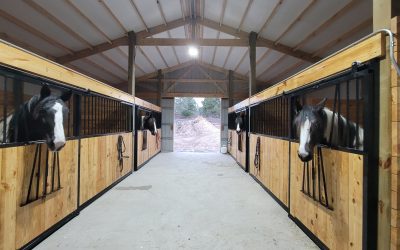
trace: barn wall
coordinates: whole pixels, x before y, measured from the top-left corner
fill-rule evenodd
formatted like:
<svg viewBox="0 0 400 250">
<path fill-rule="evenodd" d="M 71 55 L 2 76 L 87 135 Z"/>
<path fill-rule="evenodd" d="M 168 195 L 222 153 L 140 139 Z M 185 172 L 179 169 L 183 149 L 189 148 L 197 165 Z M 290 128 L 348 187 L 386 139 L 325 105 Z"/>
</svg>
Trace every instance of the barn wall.
<svg viewBox="0 0 400 250">
<path fill-rule="evenodd" d="M 165 152 L 172 152 L 173 150 L 174 122 L 174 98 L 163 98 L 161 101 L 161 107 L 163 111 L 162 114 L 162 135 L 161 139 L 162 145 L 162 151 Z"/>
<path fill-rule="evenodd" d="M 1 183 L 0 190 L 0 249 L 15 249 L 23 246 L 46 230 L 77 209 L 78 154 L 79 144 L 79 140 L 69 140 L 59 154 L 60 162 L 61 185 L 62 189 L 46 196 L 46 198 L 37 200 L 24 206 L 20 205 L 25 202 L 28 191 L 29 181 L 36 145 L 14 147 L 4 148 L 0 149 L 0 179 Z M 44 175 L 46 146 L 42 145 L 43 152 L 40 165 L 42 174 L 39 187 L 39 195 L 43 192 L 42 180 Z M 50 192 L 51 173 L 50 171 L 47 180 L 47 188 Z M 49 157 L 49 162 L 53 162 L 51 153 Z M 31 191 L 36 193 L 36 187 Z M 34 180 L 36 184 L 37 179 L 35 176 Z"/>
<path fill-rule="evenodd" d="M 227 99 L 221 99 L 221 134 L 220 132 L 221 137 L 221 141 L 220 145 L 228 145 L 228 114 L 229 100 Z"/>
<path fill-rule="evenodd" d="M 137 133 L 137 145 L 138 143 L 137 152 L 137 165 L 139 168 L 150 159 L 155 156 L 155 155 L 161 151 L 161 140 L 156 138 L 161 138 L 162 134 L 161 129 L 158 129 L 159 136 L 153 136 L 148 130 L 147 133 L 147 145 L 146 149 L 143 149 L 143 131 L 138 130 L 136 133 Z"/>
<path fill-rule="evenodd" d="M 237 134 L 236 130 L 229 130 L 228 133 L 228 137 L 231 142 L 228 148 L 228 151 L 231 155 L 244 170 L 246 170 L 246 149 L 247 145 L 246 140 L 246 133 L 243 133 Z M 239 150 L 239 144 L 241 141 L 241 149 L 243 150 Z"/>
</svg>

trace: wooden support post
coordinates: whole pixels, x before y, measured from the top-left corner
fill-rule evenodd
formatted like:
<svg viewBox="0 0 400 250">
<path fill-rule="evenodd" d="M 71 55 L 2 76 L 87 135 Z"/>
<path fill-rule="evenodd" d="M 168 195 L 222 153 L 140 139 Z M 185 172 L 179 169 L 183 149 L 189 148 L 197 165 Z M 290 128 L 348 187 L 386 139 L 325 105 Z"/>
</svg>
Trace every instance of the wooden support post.
<svg viewBox="0 0 400 250">
<path fill-rule="evenodd" d="M 228 89 L 229 103 L 229 107 L 233 106 L 234 104 L 233 96 L 234 90 L 234 82 L 233 71 L 231 70 L 229 70 L 228 75 Z"/>
<path fill-rule="evenodd" d="M 390 249 L 391 245 L 391 193 L 391 88 L 390 69 L 389 50 L 387 46 L 386 52 L 387 57 L 380 61 L 379 86 L 379 159 L 378 204 L 378 225 L 377 246 L 369 246 L 370 248 L 385 249 Z M 383 28 L 390 29 L 391 23 L 391 13 L 392 3 L 399 0 L 373 0 L 373 31 L 378 30 Z M 387 45 L 390 43 L 386 42 Z"/>
<path fill-rule="evenodd" d="M 158 77 L 157 93 L 157 102 L 156 102 L 158 106 L 161 106 L 161 99 L 163 87 L 163 82 L 164 82 L 162 78 L 163 78 L 162 74 L 162 70 L 160 68 L 158 71 L 157 79 Z"/>
<path fill-rule="evenodd" d="M 249 37 L 249 54 L 250 62 L 249 81 L 249 97 L 256 93 L 257 89 L 256 91 L 256 44 L 257 36 L 258 36 L 256 32 L 250 32 Z"/>
<path fill-rule="evenodd" d="M 133 31 L 129 31 L 131 32 L 128 32 L 128 93 L 132 95 L 133 96 L 135 96 L 135 59 L 136 53 L 135 49 L 136 41 L 136 35 Z"/>
</svg>

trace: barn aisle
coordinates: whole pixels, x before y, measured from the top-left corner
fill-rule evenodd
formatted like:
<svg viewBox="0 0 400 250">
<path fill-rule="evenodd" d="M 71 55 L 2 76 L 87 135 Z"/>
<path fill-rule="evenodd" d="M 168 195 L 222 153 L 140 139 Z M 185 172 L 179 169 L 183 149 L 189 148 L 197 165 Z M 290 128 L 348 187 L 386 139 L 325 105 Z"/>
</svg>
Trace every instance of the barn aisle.
<svg viewBox="0 0 400 250">
<path fill-rule="evenodd" d="M 241 170 L 230 156 L 213 153 L 161 153 L 140 170 L 130 176 L 81 212 L 78 216 L 39 245 L 36 249 L 205 249 L 317 249 L 315 245 L 288 217 L 285 211 L 247 174 Z"/>
</svg>

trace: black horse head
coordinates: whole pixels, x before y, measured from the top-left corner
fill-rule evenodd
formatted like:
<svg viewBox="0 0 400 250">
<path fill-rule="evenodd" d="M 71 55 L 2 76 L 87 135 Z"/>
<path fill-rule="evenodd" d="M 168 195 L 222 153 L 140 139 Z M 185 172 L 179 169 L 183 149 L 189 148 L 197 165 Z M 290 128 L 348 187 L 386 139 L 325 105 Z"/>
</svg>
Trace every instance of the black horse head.
<svg viewBox="0 0 400 250">
<path fill-rule="evenodd" d="M 245 128 L 244 123 L 244 119 L 245 113 L 243 112 L 239 112 L 241 113 L 237 113 L 236 116 L 235 123 L 236 131 L 239 135 Z"/>
<path fill-rule="evenodd" d="M 304 162 L 309 161 L 313 158 L 314 147 L 318 144 L 322 143 L 324 139 L 324 131 L 326 124 L 326 116 L 324 112 L 324 108 L 326 100 L 326 98 L 319 103 L 315 106 L 307 105 L 302 106 L 299 102 L 296 102 L 296 108 L 295 113 L 294 124 L 299 141 L 299 145 L 298 154 L 299 158 Z"/>
<path fill-rule="evenodd" d="M 156 135 L 157 133 L 156 118 L 151 114 L 143 116 L 142 117 L 142 129 L 148 129 L 151 133 L 152 135 Z"/>
<path fill-rule="evenodd" d="M 8 138 L 10 142 L 21 142 L 28 141 L 45 140 L 50 150 L 54 151 L 58 151 L 63 148 L 66 142 L 63 123 L 64 120 L 67 116 L 69 111 L 65 103 L 66 101 L 70 99 L 72 93 L 71 91 L 65 92 L 60 96 L 51 95 L 51 91 L 47 85 L 44 85 L 41 89 L 40 94 L 34 96 L 27 102 L 17 110 L 14 113 L 11 119 L 8 134 Z"/>
</svg>

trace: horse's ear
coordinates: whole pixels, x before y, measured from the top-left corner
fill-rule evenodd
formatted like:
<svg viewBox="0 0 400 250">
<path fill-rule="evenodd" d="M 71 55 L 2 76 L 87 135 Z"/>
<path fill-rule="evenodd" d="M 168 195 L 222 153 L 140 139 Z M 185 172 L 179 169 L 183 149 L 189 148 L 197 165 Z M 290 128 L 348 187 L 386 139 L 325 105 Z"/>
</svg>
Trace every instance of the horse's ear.
<svg viewBox="0 0 400 250">
<path fill-rule="evenodd" d="M 301 111 L 303 107 L 301 103 L 300 103 L 298 99 L 296 99 L 295 104 L 295 112 L 296 114 Z"/>
<path fill-rule="evenodd" d="M 325 106 L 327 99 L 327 98 L 322 99 L 324 100 L 320 100 L 322 101 L 318 103 L 315 107 L 316 110 L 318 111 L 322 110 Z"/>
<path fill-rule="evenodd" d="M 64 102 L 68 101 L 71 97 L 72 96 L 72 92 L 73 91 L 69 90 L 67 91 L 66 91 L 61 94 L 60 99 L 64 101 Z"/>
<path fill-rule="evenodd" d="M 43 99 L 49 96 L 50 96 L 51 92 L 51 91 L 47 84 L 46 84 L 42 86 L 40 94 L 40 99 Z"/>
</svg>

